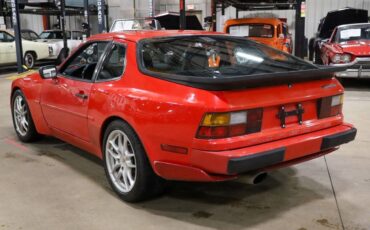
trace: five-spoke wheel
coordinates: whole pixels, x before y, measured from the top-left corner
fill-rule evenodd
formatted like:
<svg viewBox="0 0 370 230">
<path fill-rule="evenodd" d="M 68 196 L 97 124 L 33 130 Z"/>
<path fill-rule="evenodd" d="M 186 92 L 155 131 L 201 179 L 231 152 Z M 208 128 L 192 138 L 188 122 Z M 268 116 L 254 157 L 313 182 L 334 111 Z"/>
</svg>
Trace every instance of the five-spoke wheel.
<svg viewBox="0 0 370 230">
<path fill-rule="evenodd" d="M 122 199 L 129 202 L 134 202 L 149 198 L 153 196 L 157 195 L 163 191 L 163 179 L 159 178 L 153 171 L 148 159 L 145 151 L 138 137 L 133 129 L 125 122 L 121 120 L 114 120 L 109 124 L 105 130 L 103 142 L 103 156 L 106 175 L 113 189 L 119 196 Z"/>
<path fill-rule="evenodd" d="M 24 142 L 30 142 L 35 140 L 39 138 L 40 136 L 37 132 L 32 119 L 31 113 L 29 109 L 27 101 L 23 94 L 20 90 L 17 90 L 13 93 L 12 98 L 12 110 L 13 122 L 16 133 L 19 139 Z"/>
<path fill-rule="evenodd" d="M 136 177 L 136 161 L 133 147 L 129 139 L 126 134 L 119 130 L 115 130 L 110 133 L 107 140 L 106 145 L 106 158 L 109 175 L 115 185 L 121 192 L 126 193 L 130 191 L 133 187 L 135 183 Z"/>
</svg>

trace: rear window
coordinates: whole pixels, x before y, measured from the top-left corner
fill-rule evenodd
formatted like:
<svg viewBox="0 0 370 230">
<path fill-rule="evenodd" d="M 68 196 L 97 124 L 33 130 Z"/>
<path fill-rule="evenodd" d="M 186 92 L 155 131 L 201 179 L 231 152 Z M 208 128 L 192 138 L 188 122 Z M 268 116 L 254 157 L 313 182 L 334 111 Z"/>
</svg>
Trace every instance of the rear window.
<svg viewBox="0 0 370 230">
<path fill-rule="evenodd" d="M 241 38 L 230 36 L 212 35 L 214 36 L 184 36 L 161 38 L 147 39 L 140 41 L 138 48 L 139 58 L 139 66 L 146 74 L 157 76 L 163 74 L 169 76 L 177 75 L 176 79 L 189 77 L 206 78 L 226 78 L 238 76 L 243 76 L 272 73 L 317 69 L 315 66 L 293 56 L 255 42 Z"/>
<path fill-rule="evenodd" d="M 274 28 L 272 25 L 268 24 L 243 24 L 241 25 L 233 25 L 228 28 L 228 32 L 230 35 L 246 37 L 253 37 L 268 38 L 272 38 L 274 35 Z"/>
</svg>

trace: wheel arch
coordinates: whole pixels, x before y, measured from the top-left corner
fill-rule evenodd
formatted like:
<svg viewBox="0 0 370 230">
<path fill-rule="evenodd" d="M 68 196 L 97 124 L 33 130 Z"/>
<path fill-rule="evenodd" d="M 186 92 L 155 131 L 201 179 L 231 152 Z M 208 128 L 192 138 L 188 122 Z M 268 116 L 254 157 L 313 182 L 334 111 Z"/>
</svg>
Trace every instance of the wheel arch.
<svg viewBox="0 0 370 230">
<path fill-rule="evenodd" d="M 116 115 L 112 115 L 114 116 L 107 117 L 102 124 L 101 127 L 99 136 L 99 140 L 100 148 L 103 149 L 103 141 L 105 132 L 110 123 L 111 123 L 114 121 L 119 120 L 126 123 L 134 132 L 139 139 L 145 150 L 145 148 L 143 144 L 142 140 L 138 134 L 138 133 L 132 125 L 125 119 L 120 116 Z"/>
<path fill-rule="evenodd" d="M 24 52 L 25 54 L 30 53 L 34 55 L 35 59 L 35 62 L 37 60 L 38 56 L 36 51 L 32 50 L 28 50 Z"/>
</svg>

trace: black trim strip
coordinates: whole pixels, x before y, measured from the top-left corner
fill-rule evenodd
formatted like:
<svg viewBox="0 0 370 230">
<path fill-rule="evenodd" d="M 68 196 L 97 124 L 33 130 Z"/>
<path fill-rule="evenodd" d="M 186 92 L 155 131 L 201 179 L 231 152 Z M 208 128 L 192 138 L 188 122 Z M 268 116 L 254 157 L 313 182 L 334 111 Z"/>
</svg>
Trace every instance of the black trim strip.
<svg viewBox="0 0 370 230">
<path fill-rule="evenodd" d="M 251 171 L 258 169 L 263 168 L 267 166 L 273 165 L 283 161 L 284 159 L 286 147 L 281 147 L 283 148 L 280 148 L 268 151 L 250 155 L 251 156 L 246 156 L 229 160 L 228 164 L 228 168 L 227 170 L 229 174 L 236 174 Z"/>
<path fill-rule="evenodd" d="M 324 137 L 321 146 L 321 150 L 324 150 L 338 146 L 342 144 L 344 144 L 354 140 L 356 136 L 357 132 L 357 130 L 356 128 L 352 128 L 352 129 L 345 132 L 340 133 Z"/>
</svg>

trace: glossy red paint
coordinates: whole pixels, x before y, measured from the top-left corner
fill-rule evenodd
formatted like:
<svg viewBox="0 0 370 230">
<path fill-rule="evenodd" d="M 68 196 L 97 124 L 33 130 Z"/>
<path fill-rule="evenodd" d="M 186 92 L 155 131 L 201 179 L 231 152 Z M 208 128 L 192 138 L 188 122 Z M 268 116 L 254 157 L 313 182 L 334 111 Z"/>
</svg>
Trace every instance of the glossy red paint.
<svg viewBox="0 0 370 230">
<path fill-rule="evenodd" d="M 154 171 L 161 177 L 173 180 L 214 181 L 233 179 L 238 175 L 228 173 L 227 164 L 230 159 L 249 156 L 282 147 L 286 149 L 283 161 L 275 166 L 301 159 L 309 159 L 320 154 L 329 152 L 335 148 L 323 151 L 320 146 L 324 137 L 350 130 L 352 125 L 343 124 L 343 114 L 323 119 L 317 119 L 317 102 L 320 98 L 342 94 L 344 89 L 335 78 L 298 83 L 291 86 L 285 85 L 226 91 L 208 91 L 174 83 L 145 75 L 139 71 L 137 60 L 137 41 L 151 37 L 169 36 L 181 34 L 193 35 L 198 34 L 216 34 L 210 32 L 188 31 L 156 31 L 138 32 L 116 33 L 93 36 L 90 41 L 110 40 L 123 44 L 127 47 L 127 63 L 125 71 L 120 79 L 104 82 L 84 82 L 70 79 L 60 76 L 55 79 L 42 79 L 38 73 L 13 81 L 12 90 L 21 89 L 26 97 L 38 132 L 42 134 L 54 136 L 79 147 L 97 156 L 102 158 L 102 139 L 106 125 L 114 119 L 121 119 L 127 122 L 135 131 L 142 142 Z M 227 112 L 251 109 L 263 108 L 262 131 L 257 133 L 222 139 L 197 139 L 196 134 L 203 116 L 209 112 Z M 287 127 L 283 129 L 277 116 L 280 106 L 284 105 L 289 109 L 294 107 L 297 103 L 301 103 L 305 109 L 302 125 L 298 124 L 297 116 L 287 117 Z M 163 150 L 161 145 L 177 146 L 189 149 L 187 155 Z M 87 94 L 89 99 L 83 101 L 75 94 Z"/>
</svg>

